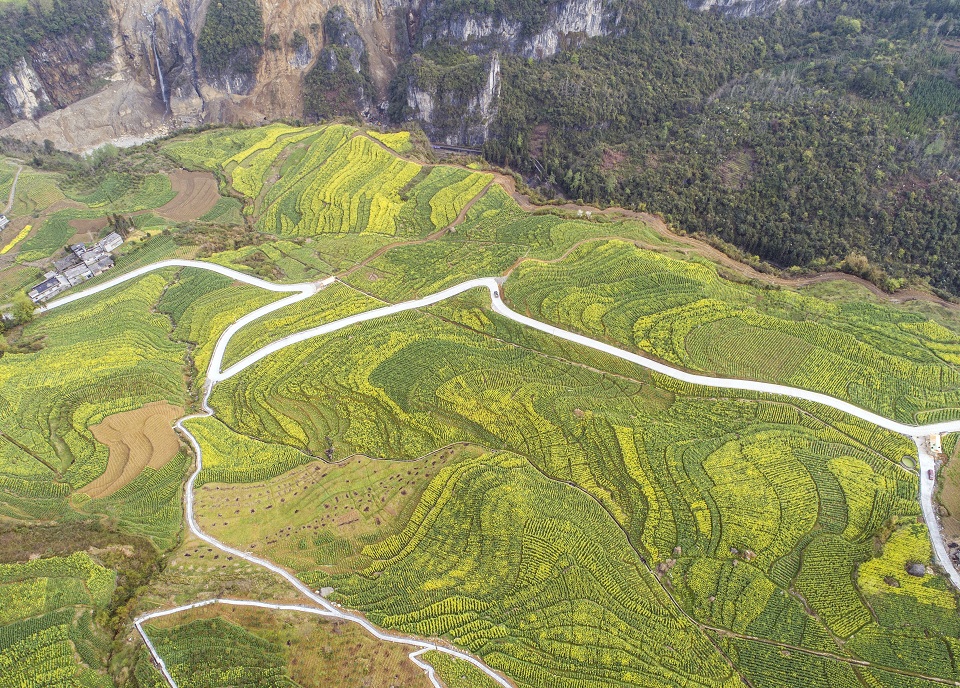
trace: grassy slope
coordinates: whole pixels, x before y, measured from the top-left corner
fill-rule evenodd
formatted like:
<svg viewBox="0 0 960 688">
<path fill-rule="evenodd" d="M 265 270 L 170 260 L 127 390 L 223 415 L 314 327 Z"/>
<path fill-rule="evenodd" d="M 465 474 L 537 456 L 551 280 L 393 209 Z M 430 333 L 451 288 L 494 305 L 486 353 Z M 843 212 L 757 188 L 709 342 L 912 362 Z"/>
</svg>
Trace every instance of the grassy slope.
<svg viewBox="0 0 960 688">
<path fill-rule="evenodd" d="M 245 680 L 252 685 L 295 685 L 305 688 L 325 688 L 335 683 L 372 688 L 428 688 L 429 682 L 420 670 L 406 657 L 410 649 L 398 645 L 378 643 L 354 625 L 329 621 L 310 615 L 250 608 L 240 608 L 218 605 L 162 618 L 152 623 L 148 630 L 168 659 L 168 664 L 181 686 L 238 684 Z M 137 668 L 137 676 L 146 679 L 143 685 L 161 687 L 165 684 L 144 658 Z M 216 639 L 216 645 L 194 641 L 200 635 Z"/>
</svg>

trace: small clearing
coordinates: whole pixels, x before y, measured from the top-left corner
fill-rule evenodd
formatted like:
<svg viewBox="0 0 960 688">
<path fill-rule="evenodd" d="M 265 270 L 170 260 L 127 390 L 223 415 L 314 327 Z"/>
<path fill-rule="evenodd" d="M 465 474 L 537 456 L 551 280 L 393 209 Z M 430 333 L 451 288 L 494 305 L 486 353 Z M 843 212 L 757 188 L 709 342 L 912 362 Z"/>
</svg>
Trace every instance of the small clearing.
<svg viewBox="0 0 960 688">
<path fill-rule="evenodd" d="M 214 208 L 220 197 L 216 178 L 210 173 L 180 170 L 169 174 L 172 190 L 176 193 L 175 197 L 164 205 L 154 211 L 161 216 L 177 222 L 182 222 L 196 220 Z"/>
<path fill-rule="evenodd" d="M 173 422 L 183 414 L 183 409 L 163 401 L 150 403 L 138 409 L 114 414 L 105 418 L 101 423 L 90 428 L 95 438 L 109 448 L 108 464 L 104 473 L 80 491 L 94 498 L 107 497 L 134 480 L 145 468 L 160 469 L 176 455 L 179 448 L 179 441 L 172 426 Z"/>
</svg>

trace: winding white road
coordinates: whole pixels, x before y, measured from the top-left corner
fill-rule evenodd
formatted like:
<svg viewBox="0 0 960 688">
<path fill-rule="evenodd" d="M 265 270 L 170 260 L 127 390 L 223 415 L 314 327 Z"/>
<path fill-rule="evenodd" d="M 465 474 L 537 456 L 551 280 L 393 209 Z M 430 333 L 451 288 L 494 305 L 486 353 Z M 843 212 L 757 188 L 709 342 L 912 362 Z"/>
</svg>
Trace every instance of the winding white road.
<svg viewBox="0 0 960 688">
<path fill-rule="evenodd" d="M 500 280 L 493 278 L 472 279 L 426 297 L 364 312 L 278 339 L 244 358 L 225 370 L 221 370 L 224 352 L 232 336 L 244 326 L 265 315 L 307 298 L 334 281 L 331 277 L 319 282 L 288 285 L 272 283 L 216 264 L 200 261 L 173 259 L 145 266 L 98 285 L 51 302 L 37 311 L 44 312 L 101 292 L 153 271 L 173 267 L 189 267 L 209 270 L 237 280 L 275 292 L 291 292 L 291 296 L 275 301 L 244 316 L 228 327 L 217 341 L 206 375 L 207 382 L 202 402 L 203 413 L 181 419 L 175 424 L 192 445 L 197 457 L 197 466 L 187 483 L 185 498 L 187 522 L 192 533 L 213 546 L 278 574 L 316 604 L 318 608 L 293 606 L 289 608 L 357 623 L 378 639 L 418 648 L 409 657 L 427 673 L 434 687 L 442 688 L 431 666 L 417 658 L 424 652 L 435 649 L 473 664 L 505 688 L 512 685 L 507 679 L 466 653 L 432 643 L 384 632 L 359 615 L 342 609 L 316 593 L 288 571 L 268 561 L 225 545 L 202 531 L 196 521 L 194 511 L 194 483 L 202 467 L 202 448 L 182 423 L 192 418 L 214 415 L 208 403 L 214 385 L 237 374 L 271 354 L 298 343 L 368 321 L 436 304 L 472 289 L 485 288 L 490 294 L 493 311 L 518 323 L 562 339 L 606 353 L 670 377 L 693 384 L 721 389 L 741 390 L 805 400 L 831 407 L 910 438 L 917 444 L 920 463 L 920 503 L 937 559 L 956 587 L 960 588 L 960 574 L 952 565 L 942 538 L 933 503 L 934 481 L 927 472 L 936 465 L 925 445 L 926 438 L 935 434 L 960 431 L 960 420 L 913 426 L 883 417 L 842 400 L 817 392 L 776 384 L 690 373 L 582 335 L 564 330 L 517 313 L 508 307 L 500 296 Z M 281 608 L 267 603 L 231 600 L 210 600 L 179 608 L 143 615 L 134 622 L 168 682 L 175 688 L 176 684 L 143 628 L 142 623 L 151 619 L 214 602 Z"/>
</svg>

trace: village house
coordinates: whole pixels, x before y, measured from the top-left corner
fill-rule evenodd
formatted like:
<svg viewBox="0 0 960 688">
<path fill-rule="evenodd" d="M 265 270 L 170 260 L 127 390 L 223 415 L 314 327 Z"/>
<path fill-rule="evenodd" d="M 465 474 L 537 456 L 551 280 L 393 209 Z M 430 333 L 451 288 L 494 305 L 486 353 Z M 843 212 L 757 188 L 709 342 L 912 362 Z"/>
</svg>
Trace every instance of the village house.
<svg viewBox="0 0 960 688">
<path fill-rule="evenodd" d="M 67 289 L 100 274 L 113 267 L 114 261 L 111 252 L 122 245 L 123 239 L 118 233 L 112 232 L 89 248 L 83 243 L 70 245 L 66 256 L 54 262 L 54 270 L 45 274 L 45 281 L 37 285 L 28 292 L 28 296 L 36 303 L 46 301 Z"/>
</svg>

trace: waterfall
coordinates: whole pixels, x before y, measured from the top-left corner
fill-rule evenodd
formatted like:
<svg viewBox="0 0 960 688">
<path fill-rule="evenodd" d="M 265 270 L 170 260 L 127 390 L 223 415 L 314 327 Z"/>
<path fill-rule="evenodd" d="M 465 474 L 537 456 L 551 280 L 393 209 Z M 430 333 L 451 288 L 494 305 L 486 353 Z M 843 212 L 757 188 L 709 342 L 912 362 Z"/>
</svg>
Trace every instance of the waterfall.
<svg viewBox="0 0 960 688">
<path fill-rule="evenodd" d="M 160 83 L 161 93 L 165 108 L 165 113 L 170 112 L 170 105 L 159 55 L 156 44 L 155 29 L 152 39 L 152 43 L 156 66 L 159 83 Z"/>
</svg>

